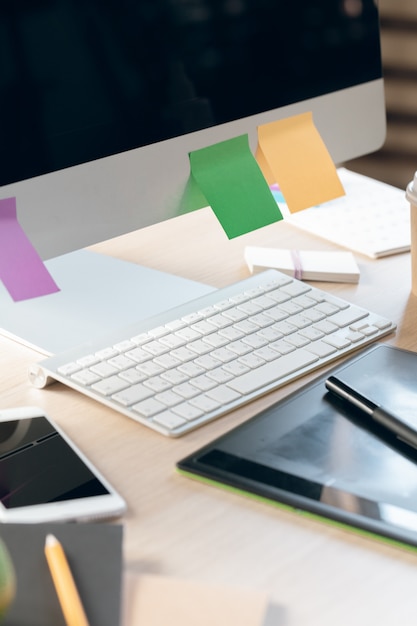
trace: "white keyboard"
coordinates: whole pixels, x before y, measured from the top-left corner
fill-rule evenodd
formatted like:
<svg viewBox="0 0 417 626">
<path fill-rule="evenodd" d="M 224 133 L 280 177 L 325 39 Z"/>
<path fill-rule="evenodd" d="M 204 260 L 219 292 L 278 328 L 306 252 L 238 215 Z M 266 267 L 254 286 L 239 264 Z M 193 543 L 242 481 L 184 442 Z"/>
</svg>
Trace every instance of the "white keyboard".
<svg viewBox="0 0 417 626">
<path fill-rule="evenodd" d="M 93 341 L 69 352 L 57 355 L 32 366 L 29 373 L 31 382 L 39 388 L 57 380 L 95 399 L 129 417 L 168 436 L 180 436 L 260 396 L 390 333 L 396 327 L 390 321 L 309 285 L 274 270 L 270 270 L 213 292 L 99 341 Z"/>
</svg>

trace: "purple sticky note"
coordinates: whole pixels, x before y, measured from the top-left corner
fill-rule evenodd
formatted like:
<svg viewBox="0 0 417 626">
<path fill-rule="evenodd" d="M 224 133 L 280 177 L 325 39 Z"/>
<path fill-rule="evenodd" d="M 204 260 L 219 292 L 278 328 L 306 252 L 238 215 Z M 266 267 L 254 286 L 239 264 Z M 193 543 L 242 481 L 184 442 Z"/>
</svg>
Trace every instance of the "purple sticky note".
<svg viewBox="0 0 417 626">
<path fill-rule="evenodd" d="M 0 199 L 0 278 L 14 301 L 25 300 L 57 292 L 59 289 L 49 273 L 41 259 L 24 232 L 17 219 L 16 200 L 13 196 L 12 198 Z"/>
</svg>

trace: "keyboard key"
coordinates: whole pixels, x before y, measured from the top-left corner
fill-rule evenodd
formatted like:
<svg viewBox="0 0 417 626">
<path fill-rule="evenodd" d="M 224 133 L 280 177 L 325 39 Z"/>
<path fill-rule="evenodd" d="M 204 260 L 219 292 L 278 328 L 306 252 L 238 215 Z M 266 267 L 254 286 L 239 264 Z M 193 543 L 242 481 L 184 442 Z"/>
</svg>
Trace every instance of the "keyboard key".
<svg viewBox="0 0 417 626">
<path fill-rule="evenodd" d="M 331 322 L 335 324 L 340 328 L 344 327 L 349 326 L 355 322 L 364 318 L 368 317 L 368 312 L 360 309 L 353 308 L 341 311 L 340 311 L 331 317 Z"/>
<path fill-rule="evenodd" d="M 84 369 L 75 373 L 70 376 L 72 380 L 79 383 L 84 386 L 88 386 L 92 384 L 101 380 L 101 377 L 88 369 Z"/>
<path fill-rule="evenodd" d="M 91 371 L 103 378 L 110 376 L 117 373 L 118 372 L 117 368 L 109 364 L 107 361 L 103 361 L 98 363 L 90 368 L 90 372 Z"/>
<path fill-rule="evenodd" d="M 275 351 L 282 355 L 288 354 L 289 353 L 295 350 L 295 346 L 290 342 L 283 339 L 272 343 L 271 346 Z M 291 334 L 290 339 L 294 336 L 292 335 Z"/>
<path fill-rule="evenodd" d="M 374 335 L 378 332 L 378 328 L 376 326 L 370 325 L 361 329 L 361 331 L 364 335 L 369 337 L 370 336 Z"/>
<path fill-rule="evenodd" d="M 165 409 L 165 405 L 160 402 L 154 398 L 149 398 L 132 406 L 132 409 L 141 415 L 146 418 L 151 417 L 161 412 Z"/>
<path fill-rule="evenodd" d="M 349 339 L 338 335 L 330 335 L 323 340 L 325 344 L 326 343 L 338 349 L 341 349 L 349 346 L 350 342 L 351 343 Z"/>
<path fill-rule="evenodd" d="M 157 394 L 156 399 L 166 407 L 171 407 L 183 401 L 182 397 L 171 390 L 170 390 Z"/>
<path fill-rule="evenodd" d="M 224 368 L 218 368 L 209 372 L 208 371 L 207 377 L 211 379 L 217 383 L 224 383 L 230 380 L 234 377 L 232 373 L 226 369 Z"/>
<path fill-rule="evenodd" d="M 174 429 L 178 428 L 185 424 L 186 420 L 175 414 L 171 411 L 165 411 L 157 415 L 153 418 L 153 422 L 157 424 L 162 426 L 169 431 L 174 431 Z"/>
<path fill-rule="evenodd" d="M 183 398 L 187 398 L 187 399 L 191 398 L 199 393 L 198 389 L 190 383 L 186 382 L 176 386 L 172 388 L 174 392 L 179 395 Z"/>
<path fill-rule="evenodd" d="M 124 406 L 132 405 L 140 401 L 153 395 L 152 390 L 140 383 L 139 383 L 127 388 L 120 392 L 113 395 L 113 399 Z"/>
<path fill-rule="evenodd" d="M 124 355 L 120 354 L 115 357 L 112 358 L 107 361 L 109 365 L 114 366 L 117 370 L 122 370 L 130 368 L 134 365 L 134 361 L 133 361 Z"/>
<path fill-rule="evenodd" d="M 193 420 L 199 417 L 203 414 L 203 409 L 197 408 L 199 407 L 194 406 L 190 403 L 184 403 L 177 406 L 172 409 L 173 413 L 178 415 L 188 421 Z"/>
<path fill-rule="evenodd" d="M 119 374 L 119 377 L 131 384 L 134 384 L 142 381 L 146 379 L 146 375 L 142 372 L 141 372 L 136 368 L 131 368 L 127 370 L 125 370 Z"/>
<path fill-rule="evenodd" d="M 204 412 L 209 412 L 214 410 L 219 407 L 220 403 L 212 398 L 211 398 L 206 395 L 201 395 L 197 397 L 192 399 L 191 399 L 189 403 Z"/>
<path fill-rule="evenodd" d="M 201 391 L 206 391 L 216 386 L 216 381 L 208 376 L 204 374 L 199 376 L 198 376 L 190 381 L 190 385 L 191 384 Z"/>
<path fill-rule="evenodd" d="M 336 348 L 328 343 L 324 340 L 322 341 L 317 341 L 309 345 L 305 349 L 315 355 L 322 358 L 332 354 L 338 350 Z"/>
<path fill-rule="evenodd" d="M 325 334 L 329 334 L 334 332 L 338 330 L 338 326 L 331 321 L 325 320 L 314 324 L 314 328 L 320 331 Z"/>
<path fill-rule="evenodd" d="M 171 369 L 167 371 L 162 373 L 161 376 L 163 378 L 170 382 L 172 386 L 173 385 L 179 384 L 188 380 L 188 375 L 178 369 Z"/>
<path fill-rule="evenodd" d="M 155 376 L 145 380 L 143 384 L 151 389 L 155 392 L 160 392 L 170 388 L 170 382 L 165 379 L 161 376 Z"/>
<path fill-rule="evenodd" d="M 123 379 L 118 376 L 113 376 L 93 384 L 92 389 L 105 396 L 110 396 L 113 394 L 129 387 L 129 382 Z"/>
<path fill-rule="evenodd" d="M 241 394 L 237 389 L 234 389 L 225 385 L 219 385 L 214 388 L 206 393 L 207 396 L 219 402 L 219 404 L 223 404 L 223 405 L 238 399 Z"/>
</svg>

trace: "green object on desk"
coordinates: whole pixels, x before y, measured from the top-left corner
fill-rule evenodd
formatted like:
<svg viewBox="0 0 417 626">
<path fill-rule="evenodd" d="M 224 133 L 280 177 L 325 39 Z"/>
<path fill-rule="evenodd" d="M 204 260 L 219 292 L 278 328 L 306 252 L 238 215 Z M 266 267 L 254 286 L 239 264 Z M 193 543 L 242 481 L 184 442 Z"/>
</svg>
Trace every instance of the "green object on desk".
<svg viewBox="0 0 417 626">
<path fill-rule="evenodd" d="M 232 139 L 224 141 L 190 153 L 191 172 L 229 239 L 239 236 L 283 219 L 280 211 L 265 179 L 250 149 L 247 135 L 242 135 Z"/>
<path fill-rule="evenodd" d="M 16 595 L 16 578 L 14 566 L 8 550 L 4 542 L 0 538 L 0 622 L 2 622 L 10 607 Z"/>
</svg>

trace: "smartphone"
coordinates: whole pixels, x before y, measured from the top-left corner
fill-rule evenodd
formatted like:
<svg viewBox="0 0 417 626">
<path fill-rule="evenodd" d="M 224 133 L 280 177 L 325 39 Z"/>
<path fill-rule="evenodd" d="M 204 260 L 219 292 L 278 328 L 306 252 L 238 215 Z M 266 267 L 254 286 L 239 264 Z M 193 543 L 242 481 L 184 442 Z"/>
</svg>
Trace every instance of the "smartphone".
<svg viewBox="0 0 417 626">
<path fill-rule="evenodd" d="M 127 509 L 123 499 L 57 425 L 37 407 L 24 407 L 0 411 L 0 522 L 38 523 L 42 522 L 73 521 L 112 517 L 121 515 Z"/>
</svg>

